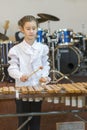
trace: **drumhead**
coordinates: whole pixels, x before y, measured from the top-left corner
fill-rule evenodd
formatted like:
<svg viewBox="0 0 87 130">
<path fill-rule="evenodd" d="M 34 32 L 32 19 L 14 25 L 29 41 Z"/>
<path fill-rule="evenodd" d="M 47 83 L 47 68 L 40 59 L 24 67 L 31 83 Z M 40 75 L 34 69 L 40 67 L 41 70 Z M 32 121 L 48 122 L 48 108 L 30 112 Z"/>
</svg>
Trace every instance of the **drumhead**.
<svg viewBox="0 0 87 130">
<path fill-rule="evenodd" d="M 56 58 L 56 69 L 63 73 L 64 74 L 70 75 L 76 72 L 78 69 L 80 65 L 80 55 L 78 49 L 74 47 L 67 47 L 63 48 L 59 48 L 57 51 Z"/>
</svg>

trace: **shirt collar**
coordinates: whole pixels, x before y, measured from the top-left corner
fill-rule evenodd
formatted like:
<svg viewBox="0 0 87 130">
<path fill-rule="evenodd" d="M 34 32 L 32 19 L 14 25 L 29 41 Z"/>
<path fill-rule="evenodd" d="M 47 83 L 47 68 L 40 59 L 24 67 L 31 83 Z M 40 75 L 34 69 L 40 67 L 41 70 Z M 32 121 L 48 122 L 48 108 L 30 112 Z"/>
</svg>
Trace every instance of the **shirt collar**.
<svg viewBox="0 0 87 130">
<path fill-rule="evenodd" d="M 34 42 L 32 45 L 29 45 L 24 39 L 23 42 L 24 46 L 29 48 L 38 49 L 38 45 L 36 44 L 38 44 L 36 40 Z"/>
<path fill-rule="evenodd" d="M 38 45 L 37 41 L 34 41 L 33 45 L 29 45 L 24 39 L 23 42 L 21 44 L 22 49 L 25 53 L 29 54 L 33 54 L 33 50 L 38 51 Z"/>
</svg>

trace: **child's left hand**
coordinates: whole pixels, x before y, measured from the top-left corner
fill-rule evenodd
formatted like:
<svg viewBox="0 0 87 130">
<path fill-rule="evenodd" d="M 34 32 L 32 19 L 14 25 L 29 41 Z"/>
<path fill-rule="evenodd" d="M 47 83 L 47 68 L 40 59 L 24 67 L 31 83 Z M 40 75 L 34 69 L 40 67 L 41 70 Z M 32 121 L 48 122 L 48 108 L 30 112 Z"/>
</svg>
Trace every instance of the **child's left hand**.
<svg viewBox="0 0 87 130">
<path fill-rule="evenodd" d="M 39 80 L 40 83 L 46 83 L 48 79 L 44 77 L 41 77 Z"/>
</svg>

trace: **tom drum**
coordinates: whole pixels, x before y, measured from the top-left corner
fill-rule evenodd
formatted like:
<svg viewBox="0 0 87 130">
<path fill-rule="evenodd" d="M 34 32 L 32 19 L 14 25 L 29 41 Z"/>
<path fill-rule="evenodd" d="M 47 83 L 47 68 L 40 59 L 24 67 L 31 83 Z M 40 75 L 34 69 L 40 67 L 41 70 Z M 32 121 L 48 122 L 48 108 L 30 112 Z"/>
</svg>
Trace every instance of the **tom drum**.
<svg viewBox="0 0 87 130">
<path fill-rule="evenodd" d="M 57 35 L 58 39 L 58 44 L 59 46 L 68 45 L 72 45 L 73 37 L 73 30 L 71 29 L 60 29 L 58 32 L 58 37 Z"/>
</svg>

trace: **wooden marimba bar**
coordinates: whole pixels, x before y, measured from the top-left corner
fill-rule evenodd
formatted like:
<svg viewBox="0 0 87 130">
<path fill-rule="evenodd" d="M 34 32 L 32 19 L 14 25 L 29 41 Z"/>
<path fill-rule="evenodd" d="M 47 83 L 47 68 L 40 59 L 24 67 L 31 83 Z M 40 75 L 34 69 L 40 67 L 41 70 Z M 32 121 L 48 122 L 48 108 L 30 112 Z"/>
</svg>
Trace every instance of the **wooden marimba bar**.
<svg viewBox="0 0 87 130">
<path fill-rule="evenodd" d="M 70 84 L 71 83 L 63 84 L 50 84 L 41 86 L 29 87 L 31 86 L 26 87 L 22 87 L 4 86 L 0 88 L 0 99 L 15 99 L 19 100 L 22 99 L 23 101 L 27 101 L 31 102 L 33 101 L 38 102 L 44 100 L 48 102 L 52 102 L 56 104 L 59 103 L 64 103 L 65 105 L 66 106 L 77 107 L 79 108 L 86 107 L 87 88 L 87 83 L 85 82 L 79 83 L 81 82 L 76 82 L 78 83 L 74 83 Z"/>
</svg>

